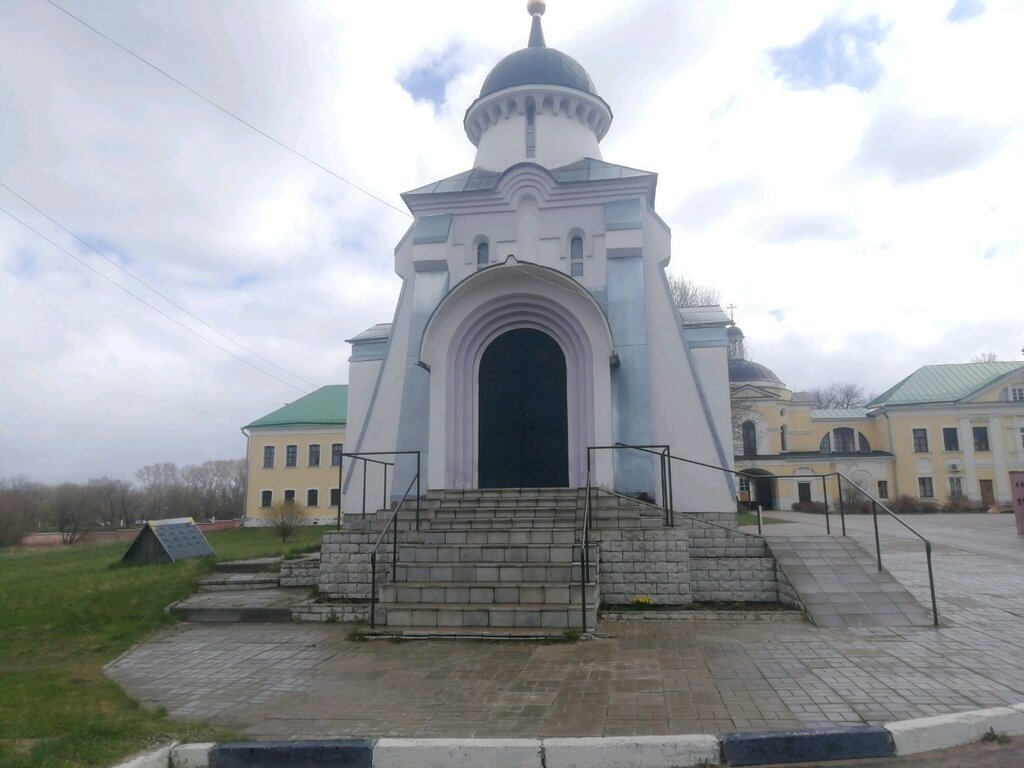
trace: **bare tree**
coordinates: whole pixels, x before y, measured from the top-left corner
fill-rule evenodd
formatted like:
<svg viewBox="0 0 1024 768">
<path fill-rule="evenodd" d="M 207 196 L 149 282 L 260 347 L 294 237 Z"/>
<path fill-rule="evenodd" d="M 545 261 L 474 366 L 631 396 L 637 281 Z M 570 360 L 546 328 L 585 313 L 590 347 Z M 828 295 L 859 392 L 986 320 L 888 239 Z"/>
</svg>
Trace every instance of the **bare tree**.
<svg viewBox="0 0 1024 768">
<path fill-rule="evenodd" d="M 713 287 L 698 285 L 685 277 L 669 274 L 667 277 L 674 304 L 678 307 L 688 307 L 718 305 L 721 300 L 719 291 Z"/>
<path fill-rule="evenodd" d="M 88 489 L 92 498 L 91 502 L 95 509 L 97 519 L 114 528 L 126 527 L 134 518 L 139 502 L 138 493 L 128 482 L 121 480 L 115 480 L 107 477 L 93 478 L 88 481 Z"/>
<path fill-rule="evenodd" d="M 991 351 L 974 355 L 971 359 L 971 363 L 989 363 L 998 361 L 997 355 Z"/>
<path fill-rule="evenodd" d="M 147 519 L 159 519 L 168 517 L 170 513 L 178 511 L 180 499 L 180 491 L 181 484 L 177 466 L 173 463 L 158 463 L 142 467 L 135 474 L 141 483 L 143 496 L 142 511 Z"/>
<path fill-rule="evenodd" d="M 23 534 L 38 527 L 44 515 L 48 493 L 47 488 L 41 484 L 32 482 L 23 477 L 17 477 L 10 480 L 0 479 L 0 547 L 17 545 Z"/>
<path fill-rule="evenodd" d="M 860 385 L 855 383 L 844 383 L 834 382 L 824 386 L 815 387 L 805 391 L 812 397 L 815 409 L 842 409 L 863 407 L 869 401 L 866 396 L 864 388 Z"/>
<path fill-rule="evenodd" d="M 266 518 L 271 528 L 277 531 L 283 543 L 306 521 L 306 517 L 301 508 L 293 501 L 281 501 L 272 506 Z"/>
<path fill-rule="evenodd" d="M 88 496 L 84 486 L 73 483 L 62 483 L 53 489 L 50 512 L 51 522 L 61 534 L 62 542 L 66 545 L 74 544 L 86 531 L 92 516 Z"/>
</svg>

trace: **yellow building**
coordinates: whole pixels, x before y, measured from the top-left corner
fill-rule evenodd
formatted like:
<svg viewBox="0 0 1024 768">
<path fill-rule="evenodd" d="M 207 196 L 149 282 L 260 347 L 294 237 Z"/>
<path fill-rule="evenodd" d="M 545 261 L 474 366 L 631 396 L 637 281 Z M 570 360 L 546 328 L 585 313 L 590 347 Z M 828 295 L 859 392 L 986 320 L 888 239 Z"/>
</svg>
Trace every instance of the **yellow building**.
<svg viewBox="0 0 1024 768">
<path fill-rule="evenodd" d="M 974 363 L 924 366 L 862 408 L 817 410 L 808 395 L 790 390 L 768 367 L 743 359 L 742 333 L 734 326 L 730 332 L 729 374 L 733 416 L 735 467 L 750 477 L 739 479 L 739 502 L 768 509 L 790 509 L 795 502 L 836 502 L 836 482 L 822 483 L 820 476 L 839 471 L 883 501 L 905 495 L 922 503 L 947 504 L 953 499 L 977 509 L 1010 502 L 1009 472 L 1024 469 L 1024 364 L 1013 362 Z"/>
<path fill-rule="evenodd" d="M 242 431 L 247 437 L 247 481 L 245 515 L 248 523 L 259 525 L 274 504 L 283 501 L 291 501 L 304 511 L 311 523 L 327 523 L 335 520 L 339 514 L 342 462 L 346 432 L 348 385 L 328 385 L 248 424 Z"/>
</svg>

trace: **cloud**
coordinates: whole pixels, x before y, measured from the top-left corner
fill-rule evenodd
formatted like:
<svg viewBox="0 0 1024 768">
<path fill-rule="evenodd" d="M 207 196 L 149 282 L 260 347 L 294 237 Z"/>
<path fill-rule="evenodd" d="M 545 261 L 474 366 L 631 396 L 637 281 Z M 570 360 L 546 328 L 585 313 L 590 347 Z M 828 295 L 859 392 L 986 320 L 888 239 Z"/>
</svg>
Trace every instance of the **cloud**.
<svg viewBox="0 0 1024 768">
<path fill-rule="evenodd" d="M 677 210 L 674 218 L 682 222 L 683 226 L 691 230 L 701 231 L 731 215 L 741 204 L 763 196 L 763 186 L 757 179 L 742 179 L 702 189 L 691 194 Z"/>
<path fill-rule="evenodd" d="M 865 131 L 854 164 L 855 168 L 870 174 L 880 174 L 896 185 L 922 182 L 975 168 L 1001 151 L 1009 131 L 1001 126 L 975 123 L 965 116 L 951 115 L 941 117 L 917 115 L 898 108 L 887 108 L 878 112 Z"/>
<path fill-rule="evenodd" d="M 984 14 L 986 10 L 986 4 L 984 0 L 958 0 L 947 14 L 946 19 L 951 22 L 958 23 L 964 22 L 978 17 Z"/>
<path fill-rule="evenodd" d="M 857 21 L 848 21 L 837 18 L 828 19 L 797 45 L 786 48 L 776 48 L 770 51 L 770 57 L 778 76 L 794 89 L 824 89 L 832 85 L 843 84 L 864 92 L 874 88 L 885 72 L 876 55 L 876 48 L 886 37 L 886 29 L 876 17 L 868 17 Z"/>
<path fill-rule="evenodd" d="M 448 84 L 460 74 L 459 49 L 454 45 L 437 55 L 431 55 L 420 60 L 399 76 L 398 81 L 404 90 L 417 101 L 426 101 L 439 108 L 444 102 Z"/>
<path fill-rule="evenodd" d="M 797 243 L 803 241 L 846 241 L 856 238 L 860 233 L 858 228 L 847 216 L 829 211 L 802 211 L 782 214 L 753 220 L 749 228 L 750 234 L 763 243 L 776 245 Z"/>
</svg>

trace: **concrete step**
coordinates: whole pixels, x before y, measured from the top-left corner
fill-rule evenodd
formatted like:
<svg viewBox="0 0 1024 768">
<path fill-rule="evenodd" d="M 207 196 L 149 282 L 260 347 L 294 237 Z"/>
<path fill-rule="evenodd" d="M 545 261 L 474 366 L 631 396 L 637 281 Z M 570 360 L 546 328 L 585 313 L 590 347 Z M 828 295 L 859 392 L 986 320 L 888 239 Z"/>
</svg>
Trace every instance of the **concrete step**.
<svg viewBox="0 0 1024 768">
<path fill-rule="evenodd" d="M 308 597 L 309 590 L 305 588 L 278 588 L 228 592 L 201 592 L 167 606 L 167 612 L 191 622 L 265 622 L 282 623 L 291 621 L 291 606 Z"/>
<path fill-rule="evenodd" d="M 274 588 L 279 585 L 279 574 L 275 572 L 241 573 L 227 573 L 214 573 L 199 580 L 199 590 L 203 592 L 220 591 L 235 591 Z"/>
<path fill-rule="evenodd" d="M 380 588 L 378 605 L 386 608 L 391 604 L 443 604 L 456 606 L 541 604 L 545 606 L 579 604 L 581 591 L 580 584 L 562 583 L 445 582 L 400 582 L 384 584 Z M 592 582 L 586 586 L 586 597 L 588 604 L 594 604 L 598 596 L 597 584 Z"/>
<path fill-rule="evenodd" d="M 455 508 L 447 506 L 431 511 L 427 519 L 438 520 L 493 518 L 513 516 L 517 518 L 566 518 L 573 519 L 581 513 L 576 504 L 563 507 L 543 506 L 515 506 L 498 508 L 469 506 Z"/>
<path fill-rule="evenodd" d="M 399 563 L 441 562 L 458 563 L 486 562 L 515 563 L 568 563 L 580 560 L 581 548 L 577 545 L 570 544 L 548 545 L 544 544 L 526 545 L 517 545 L 495 544 L 490 545 L 468 544 L 408 544 L 399 540 Z M 591 561 L 596 561 L 598 554 L 597 545 L 591 545 L 588 550 Z"/>
<path fill-rule="evenodd" d="M 473 530 L 409 531 L 399 537 L 402 544 L 460 545 L 464 544 L 485 545 L 572 545 L 576 540 L 575 531 L 567 529 L 495 530 L 481 529 Z"/>
<path fill-rule="evenodd" d="M 246 560 L 220 562 L 215 564 L 214 568 L 216 572 L 223 573 L 257 573 L 277 571 L 283 558 L 277 555 L 276 557 L 257 558 Z"/>
<path fill-rule="evenodd" d="M 550 582 L 578 582 L 582 573 L 581 566 L 577 563 L 571 565 L 567 563 L 558 564 L 462 563 L 403 563 L 399 561 L 396 571 L 395 582 L 424 582 L 445 583 L 454 581 L 463 582 L 498 582 L 508 584 L 523 582 L 545 583 Z M 590 563 L 590 577 L 596 578 L 600 566 L 595 560 Z"/>
<path fill-rule="evenodd" d="M 503 516 L 501 517 L 487 517 L 450 520 L 433 520 L 421 521 L 428 530 L 483 530 L 548 529 L 554 528 L 573 529 L 575 525 L 574 517 L 525 517 Z"/>
<path fill-rule="evenodd" d="M 406 627 L 426 628 L 435 627 L 454 627 L 467 629 L 490 628 L 536 628 L 563 629 L 582 626 L 582 612 L 579 606 L 555 606 L 540 604 L 473 606 L 455 606 L 447 604 L 410 603 L 377 605 L 377 622 L 391 629 Z M 596 619 L 596 608 L 588 606 L 588 626 L 593 626 Z"/>
<path fill-rule="evenodd" d="M 465 500 L 478 500 L 520 498 L 576 498 L 581 495 L 582 491 L 576 488 L 506 488 L 502 489 L 438 489 L 426 491 L 426 500 L 448 499 Z"/>
<path fill-rule="evenodd" d="M 379 625 L 374 629 L 363 632 L 367 637 L 398 638 L 413 640 L 439 640 L 450 639 L 454 640 L 509 641 L 522 641 L 539 640 L 546 641 L 563 640 L 565 628 L 521 627 L 476 627 L 472 628 L 456 627 L 399 627 L 393 628 Z M 593 631 L 593 624 L 588 628 Z"/>
</svg>

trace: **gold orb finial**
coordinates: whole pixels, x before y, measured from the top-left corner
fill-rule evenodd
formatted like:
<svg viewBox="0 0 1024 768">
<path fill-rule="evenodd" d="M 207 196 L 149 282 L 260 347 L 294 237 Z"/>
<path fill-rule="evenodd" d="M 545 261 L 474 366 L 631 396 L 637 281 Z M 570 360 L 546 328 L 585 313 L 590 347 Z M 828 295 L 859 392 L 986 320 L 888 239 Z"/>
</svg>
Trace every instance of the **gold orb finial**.
<svg viewBox="0 0 1024 768">
<path fill-rule="evenodd" d="M 540 16 L 544 15 L 546 8 L 545 0 L 529 0 L 527 3 L 527 11 L 532 16 Z"/>
</svg>

